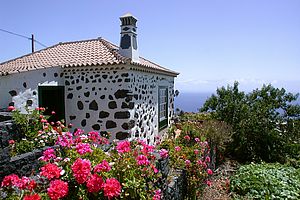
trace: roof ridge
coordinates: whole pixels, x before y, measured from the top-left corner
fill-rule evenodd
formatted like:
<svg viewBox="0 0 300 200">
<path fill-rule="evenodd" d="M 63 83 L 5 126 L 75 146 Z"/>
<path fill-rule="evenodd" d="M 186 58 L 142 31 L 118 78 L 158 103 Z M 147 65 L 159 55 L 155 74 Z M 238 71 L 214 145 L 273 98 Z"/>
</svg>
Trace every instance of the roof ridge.
<svg viewBox="0 0 300 200">
<path fill-rule="evenodd" d="M 105 47 L 114 55 L 116 59 L 122 61 L 120 62 L 126 63 L 130 61 L 132 59 L 128 58 L 127 58 L 123 56 L 119 53 L 117 47 L 118 49 L 118 46 L 102 38 L 100 40 Z M 111 46 L 115 47 L 115 49 L 111 48 Z"/>
</svg>

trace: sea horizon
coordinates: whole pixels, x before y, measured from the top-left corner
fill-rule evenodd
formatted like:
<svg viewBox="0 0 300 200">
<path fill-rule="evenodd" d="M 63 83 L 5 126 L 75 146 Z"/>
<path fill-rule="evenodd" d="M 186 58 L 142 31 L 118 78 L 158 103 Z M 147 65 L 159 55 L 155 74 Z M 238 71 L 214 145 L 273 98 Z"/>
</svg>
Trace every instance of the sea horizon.
<svg viewBox="0 0 300 200">
<path fill-rule="evenodd" d="M 199 108 L 201 108 L 204 104 L 207 99 L 213 95 L 211 94 L 215 94 L 215 92 L 180 92 L 180 94 L 176 97 L 175 98 L 175 109 L 177 109 L 177 108 L 184 111 L 185 112 L 199 112 Z M 294 103 L 300 105 L 300 97 L 298 97 L 298 98 Z M 292 93 L 295 94 L 297 93 Z"/>
</svg>

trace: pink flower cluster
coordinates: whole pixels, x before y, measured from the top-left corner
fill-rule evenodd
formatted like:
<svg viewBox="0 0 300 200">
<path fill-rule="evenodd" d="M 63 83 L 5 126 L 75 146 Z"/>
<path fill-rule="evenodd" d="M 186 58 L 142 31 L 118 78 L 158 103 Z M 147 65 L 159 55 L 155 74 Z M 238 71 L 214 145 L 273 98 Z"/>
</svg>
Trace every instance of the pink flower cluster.
<svg viewBox="0 0 300 200">
<path fill-rule="evenodd" d="M 66 196 L 68 193 L 68 183 L 60 180 L 54 180 L 50 182 L 50 186 L 47 190 L 47 193 L 51 200 L 57 200 L 61 198 Z"/>
<path fill-rule="evenodd" d="M 86 154 L 87 153 L 92 153 L 93 151 L 90 146 L 90 144 L 86 143 L 80 143 L 76 145 L 76 149 L 79 154 L 82 155 Z"/>
<path fill-rule="evenodd" d="M 67 133 L 62 134 L 64 135 L 58 136 L 58 138 L 56 144 L 58 144 L 63 147 L 67 147 L 69 148 L 74 144 L 73 137 L 71 133 L 67 132 Z"/>
<path fill-rule="evenodd" d="M 92 193 L 97 192 L 99 192 L 103 187 L 104 183 L 102 177 L 97 174 L 93 174 L 93 176 L 92 174 L 88 180 L 87 179 L 86 185 L 88 189 L 88 192 Z"/>
<path fill-rule="evenodd" d="M 131 150 L 130 146 L 130 142 L 128 141 L 122 141 L 118 143 L 116 147 L 117 151 L 119 152 L 117 153 L 125 153 L 130 151 Z"/>
<path fill-rule="evenodd" d="M 179 146 L 175 146 L 175 151 L 179 152 L 180 150 L 181 152 L 181 147 Z"/>
<path fill-rule="evenodd" d="M 96 142 L 98 141 L 100 137 L 98 132 L 94 131 L 92 131 L 88 133 L 88 137 L 91 141 Z"/>
<path fill-rule="evenodd" d="M 138 165 L 149 165 L 150 163 L 150 162 L 146 156 L 144 155 L 140 155 L 136 158 Z"/>
<path fill-rule="evenodd" d="M 55 153 L 54 155 L 55 151 L 55 150 L 51 148 L 48 149 L 43 152 L 43 156 L 39 158 L 41 159 L 40 160 L 47 162 L 48 162 L 52 159 L 55 159 L 56 157 Z"/>
<path fill-rule="evenodd" d="M 161 200 L 161 190 L 157 190 L 156 189 L 155 194 L 152 199 L 153 200 Z"/>
<path fill-rule="evenodd" d="M 79 158 L 72 164 L 71 168 L 74 176 L 76 180 L 79 184 L 82 184 L 86 182 L 88 178 L 91 174 L 90 172 L 91 170 L 91 162 L 88 160 Z"/>
<path fill-rule="evenodd" d="M 167 158 L 168 156 L 168 151 L 165 149 L 161 149 L 159 152 L 160 156 L 163 158 Z"/>
<path fill-rule="evenodd" d="M 35 189 L 37 184 L 36 183 L 35 181 L 30 179 L 27 177 L 23 177 L 20 179 L 16 174 L 12 174 L 5 177 L 4 178 L 2 182 L 1 187 L 12 187 L 12 186 L 16 187 L 20 189 L 27 189 L 31 191 Z"/>
<path fill-rule="evenodd" d="M 59 178 L 60 176 L 61 171 L 63 171 L 55 164 L 49 163 L 45 165 L 41 168 L 40 176 L 41 175 L 45 177 L 50 180 L 54 178 Z"/>
<path fill-rule="evenodd" d="M 110 167 L 108 162 L 105 160 L 102 161 L 102 162 L 94 167 L 94 171 L 95 173 L 100 172 L 107 172 L 111 170 L 111 167 Z"/>
<path fill-rule="evenodd" d="M 119 181 L 114 178 L 108 178 L 103 186 L 104 194 L 109 199 L 111 199 L 120 195 L 121 191 L 121 185 Z"/>
<path fill-rule="evenodd" d="M 41 200 L 41 197 L 37 194 L 27 194 L 29 195 L 25 195 L 23 199 L 24 200 Z"/>
</svg>

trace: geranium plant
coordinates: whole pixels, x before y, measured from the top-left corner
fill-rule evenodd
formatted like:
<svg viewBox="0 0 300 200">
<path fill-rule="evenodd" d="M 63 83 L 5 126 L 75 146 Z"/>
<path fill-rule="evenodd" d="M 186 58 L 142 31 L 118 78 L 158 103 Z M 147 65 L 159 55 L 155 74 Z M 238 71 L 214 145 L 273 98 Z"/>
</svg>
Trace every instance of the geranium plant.
<svg viewBox="0 0 300 200">
<path fill-rule="evenodd" d="M 213 170 L 209 168 L 211 160 L 209 156 L 210 148 L 206 138 L 200 128 L 189 122 L 181 125 L 182 130 L 176 129 L 178 130 L 172 129 L 175 133 L 170 133 L 170 137 L 163 142 L 162 141 L 160 153 L 163 158 L 169 156 L 171 167 L 177 169 L 182 169 L 186 171 L 187 179 L 187 189 L 188 199 L 196 199 L 200 196 L 203 189 L 205 185 L 210 185 L 209 176 L 213 174 Z"/>
<path fill-rule="evenodd" d="M 160 173 L 155 166 L 156 159 L 153 153 L 155 147 L 146 144 L 142 141 L 124 141 L 113 143 L 110 152 L 104 152 L 100 147 L 104 144 L 108 144 L 108 139 L 103 137 L 97 132 L 90 132 L 86 135 L 83 130 L 78 129 L 74 134 L 67 132 L 63 132 L 58 135 L 56 144 L 60 146 L 59 150 L 50 148 L 44 151 L 43 155 L 40 159 L 42 163 L 40 170 L 34 182 L 34 187 L 27 187 L 31 179 L 26 177 L 20 178 L 16 175 L 10 175 L 4 178 L 1 186 L 8 196 L 15 197 L 21 199 L 50 199 L 52 200 L 63 199 L 152 199 L 159 200 L 161 196 L 159 188 Z"/>
</svg>

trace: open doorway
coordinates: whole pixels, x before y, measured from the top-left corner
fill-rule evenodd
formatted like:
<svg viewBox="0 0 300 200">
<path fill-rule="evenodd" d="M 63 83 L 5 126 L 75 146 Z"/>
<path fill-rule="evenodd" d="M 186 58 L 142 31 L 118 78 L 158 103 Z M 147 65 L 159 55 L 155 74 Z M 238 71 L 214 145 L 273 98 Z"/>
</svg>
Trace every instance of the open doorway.
<svg viewBox="0 0 300 200">
<path fill-rule="evenodd" d="M 47 115 L 51 117 L 47 120 L 50 122 L 55 122 L 61 120 L 65 120 L 65 109 L 64 90 L 64 86 L 40 86 L 38 87 L 39 107 L 43 107 L 46 109 L 43 115 Z M 54 113 L 56 114 L 52 115 L 52 111 L 56 112 Z"/>
</svg>

